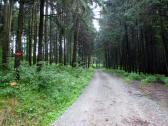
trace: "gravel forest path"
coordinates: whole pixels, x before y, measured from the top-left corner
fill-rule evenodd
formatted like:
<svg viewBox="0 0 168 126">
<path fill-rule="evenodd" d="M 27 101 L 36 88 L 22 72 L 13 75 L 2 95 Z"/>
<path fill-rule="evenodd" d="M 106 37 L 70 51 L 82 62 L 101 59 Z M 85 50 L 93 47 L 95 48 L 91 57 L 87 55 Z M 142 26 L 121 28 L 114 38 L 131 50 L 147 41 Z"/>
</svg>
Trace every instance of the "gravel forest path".
<svg viewBox="0 0 168 126">
<path fill-rule="evenodd" d="M 117 77 L 111 76 L 110 74 L 100 71 L 102 70 L 97 70 L 91 82 L 86 88 L 82 94 L 72 106 L 51 126 L 168 126 L 168 113 L 167 109 L 163 107 L 156 102 L 152 100 L 147 97 L 139 90 L 127 84 L 121 79 Z"/>
</svg>

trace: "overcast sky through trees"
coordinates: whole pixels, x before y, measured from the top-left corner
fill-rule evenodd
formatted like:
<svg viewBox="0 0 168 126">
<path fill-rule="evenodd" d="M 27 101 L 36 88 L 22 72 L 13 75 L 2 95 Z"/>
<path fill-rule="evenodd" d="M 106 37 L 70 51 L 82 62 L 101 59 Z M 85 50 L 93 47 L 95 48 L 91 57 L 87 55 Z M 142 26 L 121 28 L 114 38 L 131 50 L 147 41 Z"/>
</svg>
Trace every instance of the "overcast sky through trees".
<svg viewBox="0 0 168 126">
<path fill-rule="evenodd" d="M 100 27 L 99 22 L 100 21 L 96 20 L 100 18 L 100 13 L 101 9 L 100 6 L 94 4 L 93 7 L 93 12 L 95 16 L 96 19 L 93 19 L 93 23 L 95 28 L 96 28 L 97 31 L 99 31 Z"/>
</svg>

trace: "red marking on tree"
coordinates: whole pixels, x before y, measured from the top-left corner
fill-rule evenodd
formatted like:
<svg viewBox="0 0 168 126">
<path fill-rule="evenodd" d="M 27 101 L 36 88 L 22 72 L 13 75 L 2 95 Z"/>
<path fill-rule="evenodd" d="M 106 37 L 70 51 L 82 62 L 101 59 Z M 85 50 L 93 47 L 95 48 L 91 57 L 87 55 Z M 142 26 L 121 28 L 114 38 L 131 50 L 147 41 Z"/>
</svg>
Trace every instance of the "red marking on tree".
<svg viewBox="0 0 168 126">
<path fill-rule="evenodd" d="M 18 57 L 21 57 L 23 55 L 22 51 L 16 51 L 15 55 Z"/>
</svg>

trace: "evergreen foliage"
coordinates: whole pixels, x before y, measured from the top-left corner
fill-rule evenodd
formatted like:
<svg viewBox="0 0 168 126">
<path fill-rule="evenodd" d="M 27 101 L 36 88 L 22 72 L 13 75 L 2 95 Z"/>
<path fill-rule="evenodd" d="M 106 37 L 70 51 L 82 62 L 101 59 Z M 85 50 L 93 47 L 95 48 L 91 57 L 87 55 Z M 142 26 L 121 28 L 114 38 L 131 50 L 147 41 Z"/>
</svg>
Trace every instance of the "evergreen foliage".
<svg viewBox="0 0 168 126">
<path fill-rule="evenodd" d="M 102 12 L 102 16 L 100 20 L 101 28 L 99 35 L 97 47 L 105 54 L 101 56 L 104 60 L 104 65 L 108 68 L 119 68 L 124 70 L 128 72 L 140 72 L 152 74 L 163 74 L 168 75 L 168 44 L 168 39 L 167 35 L 168 31 L 167 27 L 168 25 L 168 17 L 167 13 L 168 7 L 168 0 L 140 0 L 142 1 L 136 0 L 109 0 L 104 2 L 105 9 Z M 97 51 L 98 54 L 101 51 Z"/>
</svg>

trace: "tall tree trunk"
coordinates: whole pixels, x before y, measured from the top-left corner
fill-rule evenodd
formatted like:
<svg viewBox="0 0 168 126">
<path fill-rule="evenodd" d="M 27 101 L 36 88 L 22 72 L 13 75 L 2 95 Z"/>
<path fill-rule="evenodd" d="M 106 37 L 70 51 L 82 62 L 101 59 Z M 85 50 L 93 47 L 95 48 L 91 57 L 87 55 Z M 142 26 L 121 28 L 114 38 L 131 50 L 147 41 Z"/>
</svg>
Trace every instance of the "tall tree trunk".
<svg viewBox="0 0 168 126">
<path fill-rule="evenodd" d="M 50 17 L 50 64 L 52 64 L 53 60 L 53 40 L 52 27 L 52 17 Z"/>
<path fill-rule="evenodd" d="M 8 63 L 9 51 L 10 35 L 11 27 L 12 11 L 13 4 L 12 0 L 8 1 L 9 0 L 4 0 L 4 24 L 2 34 L 2 68 L 5 70 L 9 69 L 8 68 Z"/>
<path fill-rule="evenodd" d="M 61 57 L 63 57 L 62 53 L 63 55 L 62 50 L 62 41 L 63 29 L 61 27 L 61 30 L 59 34 L 59 63 L 62 64 L 63 62 L 63 58 Z"/>
<path fill-rule="evenodd" d="M 73 52 L 72 63 L 72 67 L 76 67 L 77 65 L 77 55 L 78 43 L 79 29 L 79 17 L 77 17 L 76 22 L 74 34 L 74 39 Z"/>
<path fill-rule="evenodd" d="M 45 43 L 45 61 L 48 61 L 48 0 L 46 0 L 46 10 L 45 23 L 45 33 L 44 31 L 45 35 L 45 41 L 44 39 Z"/>
<path fill-rule="evenodd" d="M 33 64 L 37 64 L 36 63 L 37 58 L 36 60 L 37 56 L 36 58 L 36 52 L 37 40 L 38 30 L 37 17 L 37 5 L 35 5 L 34 10 L 34 38 L 33 51 Z"/>
<path fill-rule="evenodd" d="M 31 37 L 33 37 L 33 33 L 34 21 L 34 14 L 33 16 L 34 4 L 31 12 L 31 16 L 29 24 L 29 64 L 31 67 L 32 63 L 32 42 L 33 38 Z"/>
<path fill-rule="evenodd" d="M 66 65 L 66 39 L 64 35 L 64 65 Z"/>
<path fill-rule="evenodd" d="M 41 71 L 42 65 L 41 60 L 42 62 L 42 49 L 43 35 L 43 31 L 44 17 L 44 4 L 45 0 L 40 0 L 40 16 L 39 31 L 39 35 L 38 50 L 37 65 L 37 71 Z"/>
<path fill-rule="evenodd" d="M 54 61 L 56 65 L 58 62 L 58 54 L 57 51 L 58 53 L 57 40 L 58 40 L 57 36 L 58 36 L 56 31 L 55 36 L 54 49 Z"/>
<path fill-rule="evenodd" d="M 20 6 L 19 8 L 18 23 L 18 27 L 16 41 L 16 47 L 15 62 L 15 66 L 14 66 L 16 70 L 16 79 L 18 80 L 20 79 L 19 70 L 22 52 L 22 38 L 23 26 L 23 22 L 24 8 L 24 0 L 20 0 L 19 2 Z M 17 54 L 19 55 L 16 55 Z"/>
</svg>

